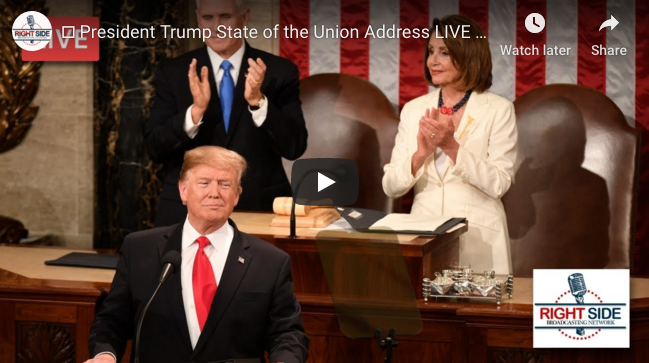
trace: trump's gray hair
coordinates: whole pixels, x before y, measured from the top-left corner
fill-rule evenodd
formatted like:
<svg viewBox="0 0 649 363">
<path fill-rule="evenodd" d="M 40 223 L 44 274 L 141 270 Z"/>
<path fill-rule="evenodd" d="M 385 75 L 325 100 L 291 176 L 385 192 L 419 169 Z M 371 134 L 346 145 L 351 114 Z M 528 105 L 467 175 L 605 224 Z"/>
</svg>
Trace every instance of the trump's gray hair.
<svg viewBox="0 0 649 363">
<path fill-rule="evenodd" d="M 246 9 L 248 9 L 247 5 L 246 0 L 235 0 L 236 5 L 239 13 L 243 13 Z M 196 0 L 196 8 L 198 9 L 201 0 Z"/>
</svg>

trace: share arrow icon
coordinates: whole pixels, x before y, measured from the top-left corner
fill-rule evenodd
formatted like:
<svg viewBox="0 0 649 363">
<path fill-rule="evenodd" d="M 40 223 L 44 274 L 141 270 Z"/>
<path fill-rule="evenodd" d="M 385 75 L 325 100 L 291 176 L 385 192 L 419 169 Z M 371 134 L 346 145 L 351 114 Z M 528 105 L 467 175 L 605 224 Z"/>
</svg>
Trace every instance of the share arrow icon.
<svg viewBox="0 0 649 363">
<path fill-rule="evenodd" d="M 610 26 L 612 31 L 619 23 L 614 17 L 615 16 L 611 15 L 611 18 L 603 22 L 600 27 L 599 30 L 600 31 L 604 28 Z"/>
</svg>

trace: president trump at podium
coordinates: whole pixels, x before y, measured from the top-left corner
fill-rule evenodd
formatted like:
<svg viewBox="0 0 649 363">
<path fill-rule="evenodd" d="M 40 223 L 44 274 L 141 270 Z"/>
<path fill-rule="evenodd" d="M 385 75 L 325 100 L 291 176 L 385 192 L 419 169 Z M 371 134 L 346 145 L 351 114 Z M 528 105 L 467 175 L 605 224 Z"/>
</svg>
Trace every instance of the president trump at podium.
<svg viewBox="0 0 649 363">
<path fill-rule="evenodd" d="M 241 194 L 240 180 L 246 168 L 246 161 L 235 152 L 217 146 L 204 146 L 186 152 L 180 176 L 179 190 L 182 201 L 187 205 L 188 215 L 184 223 L 133 233 L 126 237 L 122 247 L 116 273 L 101 312 L 95 317 L 89 340 L 90 362 L 120 362 L 128 340 L 133 339 L 146 305 L 161 280 L 165 256 L 176 253 L 178 266 L 158 290 L 143 318 L 139 344 L 139 362 L 197 362 L 216 362 L 238 359 L 259 358 L 263 363 L 266 352 L 270 362 L 300 363 L 306 361 L 309 341 L 304 332 L 300 306 L 294 294 L 290 259 L 287 254 L 268 243 L 239 231 L 229 217 Z M 132 362 L 138 352 L 134 349 Z"/>
</svg>

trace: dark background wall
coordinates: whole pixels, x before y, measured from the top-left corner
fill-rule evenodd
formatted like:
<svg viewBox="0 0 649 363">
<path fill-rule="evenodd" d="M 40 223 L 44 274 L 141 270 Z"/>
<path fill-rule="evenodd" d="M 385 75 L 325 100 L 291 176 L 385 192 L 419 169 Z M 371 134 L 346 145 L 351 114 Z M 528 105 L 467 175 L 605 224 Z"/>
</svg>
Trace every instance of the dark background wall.
<svg viewBox="0 0 649 363">
<path fill-rule="evenodd" d="M 166 39 L 159 33 L 154 39 L 101 39 L 100 44 L 100 60 L 96 63 L 94 75 L 95 80 L 94 129 L 96 189 L 95 237 L 94 248 L 119 248 L 125 235 L 131 232 L 152 227 L 157 198 L 161 187 L 160 166 L 153 164 L 144 151 L 143 145 L 144 129 L 155 94 L 155 69 L 163 60 L 186 52 L 186 41 L 182 39 Z M 151 27 L 159 31 L 161 23 L 183 28 L 187 22 L 188 0 L 101 0 L 94 3 L 95 16 L 100 17 L 101 27 Z"/>
</svg>

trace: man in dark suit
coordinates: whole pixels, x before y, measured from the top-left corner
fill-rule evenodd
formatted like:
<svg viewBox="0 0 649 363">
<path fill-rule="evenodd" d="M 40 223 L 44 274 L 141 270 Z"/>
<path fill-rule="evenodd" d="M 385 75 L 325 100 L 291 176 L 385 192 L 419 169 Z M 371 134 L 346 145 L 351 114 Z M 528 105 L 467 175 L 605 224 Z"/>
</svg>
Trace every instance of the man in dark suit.
<svg viewBox="0 0 649 363">
<path fill-rule="evenodd" d="M 266 351 L 271 362 L 301 363 L 306 361 L 309 341 L 303 330 L 300 306 L 293 292 L 290 258 L 287 254 L 268 243 L 239 231 L 229 217 L 238 201 L 242 190 L 239 183 L 247 162 L 237 153 L 220 147 L 204 146 L 186 152 L 179 182 L 179 194 L 189 210 L 185 223 L 132 233 L 126 237 L 110 292 L 103 304 L 103 311 L 96 316 L 91 329 L 89 348 L 93 363 L 113 363 L 121 361 L 128 340 L 133 338 L 136 325 L 145 306 L 157 286 L 162 268 L 162 256 L 173 250 L 181 252 L 182 260 L 180 267 L 160 289 L 148 310 L 140 336 L 140 362 L 145 363 L 217 362 L 232 359 L 263 358 Z"/>
<path fill-rule="evenodd" d="M 218 26 L 239 30 L 247 25 L 250 14 L 244 0 L 200 0 L 198 4 L 197 13 L 199 28 L 210 28 L 212 37 L 206 40 L 206 46 L 163 63 L 156 74 L 156 97 L 146 129 L 145 146 L 152 160 L 164 164 L 165 178 L 156 216 L 155 226 L 170 225 L 182 221 L 187 213 L 179 198 L 177 184 L 184 151 L 203 145 L 217 145 L 236 151 L 248 161 L 250 169 L 241 183 L 246 192 L 242 197 L 236 209 L 270 211 L 275 197 L 291 195 L 291 188 L 283 168 L 281 158 L 296 159 L 306 151 L 307 133 L 299 96 L 299 73 L 295 64 L 283 58 L 252 48 L 240 38 L 219 38 Z"/>
</svg>

